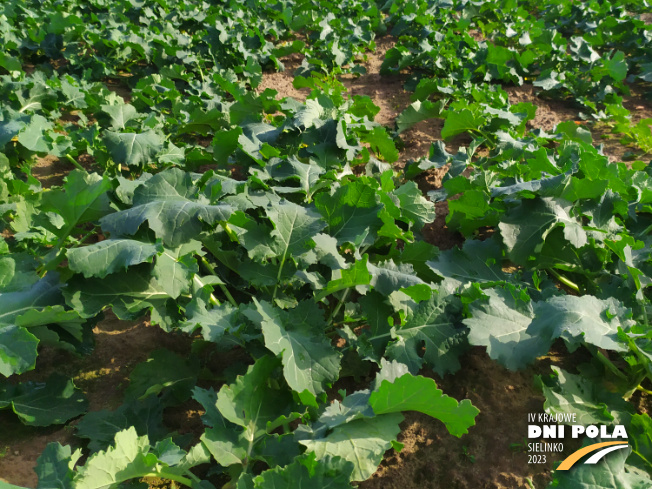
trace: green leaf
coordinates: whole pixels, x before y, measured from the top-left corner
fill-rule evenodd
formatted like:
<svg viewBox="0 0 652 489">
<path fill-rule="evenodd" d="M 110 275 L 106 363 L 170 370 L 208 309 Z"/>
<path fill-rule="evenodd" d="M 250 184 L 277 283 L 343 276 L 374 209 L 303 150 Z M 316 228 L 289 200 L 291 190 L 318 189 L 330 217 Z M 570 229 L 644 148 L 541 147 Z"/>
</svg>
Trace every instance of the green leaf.
<svg viewBox="0 0 652 489">
<path fill-rule="evenodd" d="M 618 328 L 628 329 L 634 322 L 629 318 L 632 314 L 614 298 L 603 300 L 589 295 L 579 296 L 564 295 L 550 298 L 544 302 L 537 302 L 534 307 L 536 317 L 526 331 L 529 335 L 556 338 L 561 337 L 566 341 L 572 351 L 583 343 L 588 343 L 604 349 L 621 351 L 624 347 L 618 340 Z"/>
<path fill-rule="evenodd" d="M 137 364 L 130 374 L 130 382 L 124 394 L 127 402 L 131 400 L 140 401 L 152 395 L 158 396 L 163 392 L 166 400 L 171 400 L 173 404 L 178 404 L 188 399 L 197 380 L 197 366 L 192 361 L 181 357 L 166 349 L 154 350 L 147 361 Z"/>
<path fill-rule="evenodd" d="M 627 430 L 630 444 L 632 448 L 632 456 L 628 461 L 639 468 L 649 472 L 652 468 L 652 420 L 648 414 L 635 414 L 631 419 L 630 425 Z"/>
<path fill-rule="evenodd" d="M 455 399 L 443 394 L 433 379 L 421 376 L 417 376 L 407 373 L 392 381 L 385 380 L 370 394 L 369 403 L 376 415 L 406 411 L 417 411 L 438 419 L 444 423 L 451 434 L 458 437 L 468 433 L 468 428 L 475 425 L 475 418 L 480 411 L 472 405 L 470 401 L 466 399 L 459 403 Z"/>
<path fill-rule="evenodd" d="M 111 182 L 107 175 L 101 177 L 95 173 L 89 174 L 76 169 L 68 174 L 63 189 L 54 189 L 43 194 L 42 206 L 43 210 L 53 212 L 63 217 L 65 224 L 61 229 L 54 231 L 61 239 L 65 239 L 73 230 L 78 225 L 97 220 L 111 211 L 107 192 L 113 188 Z"/>
<path fill-rule="evenodd" d="M 286 258 L 300 255 L 314 246 L 312 238 L 327 225 L 318 213 L 311 209 L 303 207 L 282 199 L 278 204 L 270 205 L 266 208 L 267 215 L 274 225 L 274 229 L 271 233 L 274 242 L 270 247 L 275 256 L 280 257 L 282 263 Z"/>
<path fill-rule="evenodd" d="M 399 153 L 393 141 L 386 131 L 384 127 L 376 126 L 372 131 L 365 135 L 362 139 L 370 144 L 371 147 L 381 158 L 389 163 L 395 163 L 398 159 Z"/>
<path fill-rule="evenodd" d="M 289 386 L 300 394 L 307 390 L 313 397 L 324 392 L 327 386 L 338 378 L 341 355 L 331 345 L 324 333 L 326 326 L 321 309 L 312 301 L 302 301 L 296 308 L 285 311 L 266 302 L 259 302 L 254 298 L 256 313 L 249 311 L 245 312 L 248 318 L 256 323 L 261 324 L 266 346 L 275 354 L 282 356 L 284 375 Z"/>
<path fill-rule="evenodd" d="M 466 240 L 461 249 L 456 247 L 442 252 L 435 260 L 428 261 L 427 265 L 436 273 L 445 279 L 443 285 L 444 290 L 451 293 L 458 290 L 462 286 L 472 283 L 488 284 L 505 281 L 509 277 L 501 270 L 501 247 L 493 240 Z"/>
<path fill-rule="evenodd" d="M 77 311 L 82 317 L 92 317 L 100 313 L 105 307 L 112 306 L 115 314 L 122 319 L 133 319 L 139 317 L 144 311 L 154 307 L 164 307 L 164 304 L 170 296 L 154 277 L 152 277 L 148 270 L 135 267 L 132 267 L 125 272 L 117 272 L 111 275 L 111 280 L 96 278 L 85 279 L 74 277 L 68 281 L 65 293 L 67 303 Z"/>
<path fill-rule="evenodd" d="M 44 489 L 56 487 L 58 489 L 73 489 L 73 473 L 71 468 L 82 455 L 79 449 L 72 453 L 70 446 L 63 446 L 57 442 L 50 442 L 37 460 L 37 464 L 34 469 L 38 477 L 38 482 L 37 489 Z"/>
<path fill-rule="evenodd" d="M 587 243 L 587 236 L 580 222 L 569 214 L 572 205 L 562 200 L 549 197 L 538 197 L 534 199 L 522 201 L 520 205 L 506 213 L 499 224 L 500 231 L 510 259 L 516 263 L 525 265 L 532 256 L 540 251 L 547 236 L 557 227 L 563 227 L 563 237 L 578 249 Z"/>
<path fill-rule="evenodd" d="M 152 257 L 161 252 L 163 247 L 159 244 L 147 243 L 130 239 L 109 239 L 83 247 L 67 249 L 67 258 L 70 269 L 87 277 L 96 277 L 103 278 L 112 273 L 125 269 L 129 266 L 152 261 Z"/>
<path fill-rule="evenodd" d="M 392 193 L 399 199 L 401 214 L 401 218 L 411 224 L 415 224 L 419 231 L 425 224 L 433 222 L 436 216 L 435 205 L 425 198 L 415 182 L 410 181 L 398 188 Z"/>
<path fill-rule="evenodd" d="M 362 259 L 357 261 L 347 269 L 337 270 L 333 270 L 333 278 L 328 282 L 327 286 L 320 291 L 315 297 L 318 302 L 329 295 L 341 290 L 362 285 L 367 285 L 371 282 L 372 275 L 368 270 L 368 255 L 364 254 Z"/>
<path fill-rule="evenodd" d="M 115 444 L 104 451 L 99 452 L 91 456 L 83 467 L 79 468 L 74 478 L 74 488 L 79 489 L 107 489 L 125 481 L 141 477 L 154 471 L 155 467 L 159 462 L 155 454 L 149 454 L 150 444 L 147 436 L 138 437 L 135 427 L 118 432 L 115 437 Z"/>
<path fill-rule="evenodd" d="M 156 258 L 156 262 L 153 271 L 153 275 L 156 279 L 158 284 L 173 298 L 177 299 L 180 295 L 188 292 L 194 275 L 198 273 L 199 269 L 194 255 L 199 254 L 203 254 L 200 242 L 193 240 L 174 249 L 164 248 L 161 254 Z"/>
<path fill-rule="evenodd" d="M 20 374 L 34 368 L 37 356 L 38 339 L 26 329 L 13 325 L 0 325 L 0 373 L 6 377 L 16 374 Z"/>
<path fill-rule="evenodd" d="M 459 111 L 448 110 L 446 113 L 446 119 L 443 127 L 441 131 L 441 137 L 445 140 L 465 132 L 477 130 L 485 124 L 485 120 L 483 116 L 475 114 L 468 109 L 463 109 Z"/>
<path fill-rule="evenodd" d="M 544 332 L 537 334 L 528 334 L 528 329 L 534 317 L 533 306 L 531 302 L 522 302 L 519 298 L 515 298 L 508 289 L 496 288 L 482 291 L 489 299 L 475 301 L 469 305 L 470 317 L 464 320 L 464 324 L 469 327 L 469 344 L 485 346 L 490 357 L 509 369 L 515 370 L 523 368 L 540 356 L 545 355 L 548 351 L 553 341 L 552 337 Z"/>
<path fill-rule="evenodd" d="M 271 356 L 263 356 L 257 360 L 255 364 L 249 367 L 246 374 L 238 377 L 233 384 L 223 386 L 218 393 L 216 406 L 222 415 L 231 422 L 249 430 L 252 436 L 257 437 L 262 433 L 266 431 L 267 423 L 272 422 L 281 415 L 287 413 L 291 402 L 291 397 L 287 389 L 281 390 L 272 381 L 272 373 L 280 364 L 280 360 Z"/>
<path fill-rule="evenodd" d="M 440 375 L 450 372 L 455 372 L 461 367 L 458 358 L 461 353 L 466 350 L 467 343 L 466 336 L 466 330 L 460 327 L 457 317 L 454 313 L 455 305 L 451 305 L 435 291 L 431 298 L 420 303 L 402 325 L 392 328 L 392 336 L 397 338 L 386 348 L 386 357 L 408 365 L 411 372 L 415 373 L 419 371 L 424 362 Z M 373 342 L 374 337 L 368 339 Z"/>
<path fill-rule="evenodd" d="M 103 138 L 107 148 L 113 160 L 117 163 L 132 167 L 139 168 L 153 161 L 154 157 L 163 149 L 163 138 L 158 134 L 150 129 L 142 133 L 121 133 L 110 131 L 105 131 Z"/>
<path fill-rule="evenodd" d="M 382 204 L 378 204 L 378 198 L 374 189 L 361 181 L 356 181 L 337 188 L 331 194 L 323 192 L 315 197 L 315 205 L 328 224 L 328 234 L 336 238 L 339 245 L 349 242 L 357 246 L 367 245 L 373 243 L 375 233 L 383 225 L 378 213 L 383 209 Z"/>
<path fill-rule="evenodd" d="M 40 153 L 46 153 L 51 149 L 46 140 L 46 132 L 49 132 L 53 128 L 53 124 L 44 117 L 37 114 L 31 115 L 31 120 L 26 126 L 18 135 L 18 142 L 26 148 L 32 151 Z"/>
<path fill-rule="evenodd" d="M 116 434 L 133 426 L 140 436 L 146 435 L 153 441 L 162 439 L 168 435 L 168 430 L 163 423 L 163 416 L 164 404 L 155 396 L 151 396 L 141 401 L 132 401 L 123 403 L 114 411 L 103 410 L 89 412 L 77 423 L 75 435 L 78 437 L 88 439 L 88 448 L 95 452 L 106 449 L 114 440 Z"/>
<path fill-rule="evenodd" d="M 436 102 L 432 102 L 427 100 L 417 101 L 406 108 L 396 119 L 397 133 L 400 134 L 414 125 L 419 122 L 427 119 L 441 117 L 445 105 L 447 101 L 445 100 L 440 100 Z"/>
<path fill-rule="evenodd" d="M 117 105 L 101 105 L 102 111 L 110 116 L 112 129 L 117 130 L 123 130 L 127 128 L 129 122 L 139 117 L 139 115 L 135 107 L 129 104 L 119 104 Z"/>
<path fill-rule="evenodd" d="M 338 457 L 333 458 L 327 457 L 317 461 L 313 453 L 297 457 L 291 464 L 282 467 L 278 467 L 265 471 L 254 479 L 254 489 L 264 489 L 290 487 L 298 489 L 314 489 L 318 488 L 329 489 L 351 489 L 350 480 L 354 465 L 350 462 Z"/>
<path fill-rule="evenodd" d="M 202 231 L 202 223 L 213 224 L 219 221 L 227 221 L 231 213 L 231 207 L 223 204 L 210 205 L 206 199 L 197 195 L 199 190 L 195 187 L 190 174 L 174 168 L 155 175 L 135 190 L 132 208 L 105 216 L 101 221 L 102 228 L 117 236 L 135 234 L 143 222 L 147 221 L 150 227 L 167 246 L 176 247 L 191 240 Z"/>
<path fill-rule="evenodd" d="M 576 424 L 586 425 L 611 424 L 615 421 L 614 414 L 620 417 L 619 411 L 630 412 L 633 408 L 630 404 L 623 400 L 621 396 L 610 392 L 583 376 L 571 374 L 559 368 L 551 366 L 554 374 L 547 378 L 541 378 L 539 383 L 543 390 L 543 394 L 546 399 L 544 406 L 545 411 L 550 415 L 576 414 Z"/>
<path fill-rule="evenodd" d="M 51 273 L 32 285 L 28 289 L 12 292 L 0 293 L 0 325 L 7 325 L 15 323 L 16 318 L 35 309 L 41 309 L 50 306 L 60 304 L 62 299 L 59 283 L 59 276 L 55 273 Z"/>
<path fill-rule="evenodd" d="M 313 451 L 320 462 L 328 457 L 340 457 L 353 463 L 355 467 L 350 478 L 354 481 L 362 481 L 368 479 L 376 470 L 382 459 L 384 454 L 391 446 L 391 441 L 395 439 L 400 431 L 399 424 L 403 419 L 402 415 L 398 413 L 386 414 L 388 415 L 359 419 L 336 427 L 327 436 L 317 439 L 300 441 L 309 451 Z"/>
<path fill-rule="evenodd" d="M 13 410 L 19 417 L 24 424 L 32 426 L 49 426 L 55 424 L 63 424 L 86 411 L 88 403 L 81 391 L 74 386 L 73 381 L 57 374 L 53 374 L 45 383 L 31 382 L 26 382 L 3 389 L 0 385 L 0 408 L 11 406 Z"/>
</svg>

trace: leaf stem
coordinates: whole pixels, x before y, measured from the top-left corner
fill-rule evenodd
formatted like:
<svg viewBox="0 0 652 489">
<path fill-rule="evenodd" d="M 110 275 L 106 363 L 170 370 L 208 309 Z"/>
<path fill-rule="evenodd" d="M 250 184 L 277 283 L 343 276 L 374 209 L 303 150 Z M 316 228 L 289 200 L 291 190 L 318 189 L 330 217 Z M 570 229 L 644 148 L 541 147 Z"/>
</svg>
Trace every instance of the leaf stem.
<svg viewBox="0 0 652 489">
<path fill-rule="evenodd" d="M 218 284 L 220 288 L 231 304 L 235 307 L 239 307 L 238 303 L 235 300 L 229 291 L 224 284 Z M 212 265 L 204 258 L 206 257 L 201 256 L 200 259 L 202 263 L 209 271 L 213 275 L 218 276 L 216 271 Z"/>
<path fill-rule="evenodd" d="M 649 390 L 643 387 L 639 384 L 635 389 L 640 391 L 644 393 L 652 396 L 652 391 Z"/>
<path fill-rule="evenodd" d="M 221 305 L 217 298 L 211 293 L 209 297 L 209 303 L 213 305 L 213 306 L 217 306 Z M 193 279 L 197 284 L 200 288 L 203 288 L 206 284 L 195 274 L 193 277 Z"/>
<path fill-rule="evenodd" d="M 86 173 L 87 173 L 87 170 L 80 165 L 70 154 L 66 154 L 65 157 L 70 163 L 78 169 Z"/>
<path fill-rule="evenodd" d="M 189 487 L 193 487 L 195 485 L 191 479 L 172 473 L 167 472 L 165 469 L 158 469 L 158 467 L 155 471 L 145 474 L 141 477 L 146 478 L 157 477 L 181 483 Z"/>
<path fill-rule="evenodd" d="M 331 312 L 327 321 L 327 325 L 331 325 L 335 317 L 338 313 L 348 294 L 351 289 L 347 287 L 344 291 L 341 298 L 336 306 Z"/>
<path fill-rule="evenodd" d="M 580 293 L 580 291 L 579 286 L 553 269 L 549 267 L 548 271 L 554 276 L 563 284 L 575 291 L 579 293 Z"/>
</svg>

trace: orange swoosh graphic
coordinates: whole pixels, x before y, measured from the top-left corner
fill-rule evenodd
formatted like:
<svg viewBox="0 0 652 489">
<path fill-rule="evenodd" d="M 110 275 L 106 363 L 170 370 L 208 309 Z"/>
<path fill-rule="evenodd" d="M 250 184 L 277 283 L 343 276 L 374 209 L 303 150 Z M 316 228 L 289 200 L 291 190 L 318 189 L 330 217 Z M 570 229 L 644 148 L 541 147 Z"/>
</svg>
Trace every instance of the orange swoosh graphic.
<svg viewBox="0 0 652 489">
<path fill-rule="evenodd" d="M 577 461 L 587 454 L 597 450 L 601 448 L 613 445 L 625 445 L 629 443 L 621 441 L 613 441 L 611 442 L 604 442 L 591 445 L 580 449 L 575 452 L 569 456 L 558 466 L 556 470 L 567 470 L 571 468 Z"/>
</svg>

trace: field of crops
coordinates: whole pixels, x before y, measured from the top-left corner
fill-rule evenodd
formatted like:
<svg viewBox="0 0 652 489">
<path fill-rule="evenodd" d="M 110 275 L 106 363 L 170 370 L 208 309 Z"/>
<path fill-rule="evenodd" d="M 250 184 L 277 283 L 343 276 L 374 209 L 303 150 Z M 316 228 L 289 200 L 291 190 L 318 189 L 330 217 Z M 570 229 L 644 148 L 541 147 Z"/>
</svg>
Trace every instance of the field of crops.
<svg viewBox="0 0 652 489">
<path fill-rule="evenodd" d="M 268 489 L 278 488 L 645 489 L 652 487 L 652 128 L 652 5 L 646 0 L 386 0 L 2 0 L 0 10 L 0 488 L 81 489 L 117 488 Z M 604 442 L 621 443 L 596 463 L 581 459 L 569 471 L 556 468 L 579 448 Z M 546 439 L 533 435 L 541 424 L 567 428 Z"/>
</svg>

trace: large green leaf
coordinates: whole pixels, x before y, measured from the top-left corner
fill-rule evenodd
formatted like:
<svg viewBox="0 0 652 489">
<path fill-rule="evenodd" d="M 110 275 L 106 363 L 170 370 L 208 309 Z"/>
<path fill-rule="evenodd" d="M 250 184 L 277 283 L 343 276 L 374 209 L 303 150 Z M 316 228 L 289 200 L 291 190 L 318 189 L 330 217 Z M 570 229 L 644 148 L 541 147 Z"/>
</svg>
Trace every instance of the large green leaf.
<svg viewBox="0 0 652 489">
<path fill-rule="evenodd" d="M 617 300 L 613 298 L 602 300 L 589 295 L 579 296 L 564 295 L 551 298 L 543 302 L 536 303 L 534 309 L 536 317 L 526 331 L 529 335 L 555 338 L 562 337 L 573 350 L 583 343 L 588 343 L 608 350 L 620 350 L 624 348 L 618 339 L 618 328 L 628 329 L 634 322 L 630 319 L 631 313 Z"/>
<path fill-rule="evenodd" d="M 312 238 L 327 225 L 315 211 L 284 200 L 278 204 L 268 206 L 266 210 L 267 215 L 274 225 L 274 230 L 270 233 L 273 241 L 270 247 L 274 254 L 283 262 L 289 257 L 294 257 L 300 255 L 313 247 Z"/>
<path fill-rule="evenodd" d="M 458 357 L 467 347 L 466 330 L 462 327 L 454 310 L 456 308 L 435 292 L 431 298 L 420 303 L 401 326 L 395 326 L 392 331 L 396 339 L 387 346 L 386 357 L 407 364 L 411 372 L 415 373 L 419 371 L 424 362 L 441 375 L 459 370 L 460 366 Z M 369 341 L 377 339 L 372 336 Z"/>
<path fill-rule="evenodd" d="M 19 374 L 34 368 L 37 356 L 38 339 L 26 329 L 13 325 L 0 325 L 0 373 L 6 377 L 15 374 Z"/>
<path fill-rule="evenodd" d="M 154 307 L 162 307 L 170 297 L 166 291 L 146 268 L 132 267 L 126 271 L 113 273 L 110 280 L 95 278 L 85 279 L 78 277 L 73 278 L 68 282 L 65 294 L 68 304 L 84 317 L 92 317 L 98 314 L 106 307 L 113 306 L 113 310 L 121 319 L 136 318 L 147 309 Z"/>
<path fill-rule="evenodd" d="M 261 324 L 266 346 L 275 354 L 283 357 L 284 375 L 290 387 L 300 393 L 307 391 L 314 396 L 324 392 L 327 386 L 338 378 L 341 355 L 331 345 L 324 333 L 326 326 L 321 309 L 312 301 L 302 301 L 296 308 L 285 311 L 266 302 L 258 302 L 254 297 L 255 311 L 244 312 L 253 322 Z"/>
<path fill-rule="evenodd" d="M 248 429 L 253 437 L 260 436 L 260 432 L 266 432 L 268 422 L 272 422 L 282 415 L 287 413 L 291 400 L 290 391 L 278 389 L 278 384 L 272 381 L 273 371 L 280 365 L 280 360 L 270 356 L 263 356 L 257 360 L 255 364 L 250 367 L 245 375 L 239 376 L 233 384 L 223 386 L 217 396 L 216 407 L 225 418 L 235 424 Z"/>
<path fill-rule="evenodd" d="M 332 458 L 326 457 L 320 460 L 316 460 L 314 453 L 296 458 L 292 463 L 284 467 L 279 467 L 265 471 L 254 479 L 254 489 L 287 488 L 291 487 L 297 489 L 351 489 L 350 479 L 354 467 L 352 463 L 341 458 Z"/>
<path fill-rule="evenodd" d="M 559 226 L 563 227 L 563 238 L 577 248 L 584 246 L 587 242 L 587 235 L 579 221 L 570 215 L 571 205 L 563 200 L 550 197 L 538 197 L 534 199 L 523 200 L 519 206 L 509 211 L 504 215 L 499 224 L 500 231 L 510 259 L 518 264 L 525 265 L 536 253 L 540 251 L 546 238 L 552 230 Z"/>
<path fill-rule="evenodd" d="M 469 344 L 485 346 L 490 357 L 510 369 L 514 370 L 523 368 L 538 357 L 546 354 L 553 342 L 552 337 L 544 332 L 537 334 L 528 334 L 528 329 L 534 317 L 534 310 L 531 301 L 524 302 L 520 299 L 513 296 L 508 289 L 496 288 L 483 291 L 488 299 L 474 301 L 469 307 L 470 317 L 464 320 L 464 324 L 469 327 Z"/>
<path fill-rule="evenodd" d="M 138 437 L 135 427 L 126 430 L 118 432 L 115 436 L 115 444 L 104 451 L 99 452 L 91 456 L 83 467 L 79 468 L 74 478 L 74 488 L 79 489 L 107 489 L 111 487 L 116 487 L 119 483 L 144 476 L 154 471 L 155 467 L 159 462 L 157 457 L 149 452 L 150 447 L 148 436 Z"/>
<path fill-rule="evenodd" d="M 374 240 L 374 234 L 382 226 L 382 222 L 378 215 L 383 208 L 382 204 L 378 204 L 379 200 L 374 189 L 370 186 L 358 181 L 338 187 L 330 194 L 325 192 L 318 194 L 315 199 L 316 207 L 328 224 L 328 230 L 330 235 L 336 238 L 339 245 L 349 242 L 357 246 L 371 244 Z"/>
<path fill-rule="evenodd" d="M 419 122 L 424 120 L 441 116 L 443 109 L 446 104 L 446 100 L 440 100 L 436 102 L 431 102 L 427 100 L 422 101 L 415 101 L 409 106 L 396 118 L 397 132 L 399 134 L 403 132 Z"/>
<path fill-rule="evenodd" d="M 87 277 L 96 277 L 103 278 L 112 273 L 123 270 L 132 265 L 152 261 L 152 257 L 161 252 L 163 247 L 159 244 L 148 243 L 130 239 L 122 239 L 118 238 L 101 241 L 88 246 L 68 249 L 66 254 L 70 269 Z"/>
<path fill-rule="evenodd" d="M 129 209 L 105 216 L 101 221 L 102 228 L 116 236 L 134 235 L 143 222 L 147 221 L 150 227 L 167 246 L 175 247 L 196 237 L 202 231 L 202 223 L 212 224 L 219 221 L 227 221 L 231 213 L 231 207 L 223 204 L 211 205 L 207 199 L 198 193 L 190 175 L 177 169 L 170 169 L 151 178 L 134 191 L 133 206 Z"/>
<path fill-rule="evenodd" d="M 130 167 L 141 167 L 153 161 L 153 158 L 163 149 L 163 138 L 157 133 L 151 130 L 148 130 L 142 133 L 121 133 L 110 131 L 105 131 L 103 136 L 104 142 L 112 157 L 115 162 Z"/>
<path fill-rule="evenodd" d="M 477 115 L 468 109 L 463 109 L 459 111 L 454 111 L 450 110 L 446 112 L 446 119 L 443 127 L 441 131 L 441 137 L 445 140 L 465 132 L 477 130 L 481 128 L 485 123 L 485 118 L 481 115 Z"/>
<path fill-rule="evenodd" d="M 26 382 L 16 385 L 10 385 L 0 386 L 0 409 L 10 407 L 19 417 L 23 423 L 32 426 L 47 426 L 55 424 L 63 424 L 86 411 L 88 403 L 81 391 L 75 386 L 71 380 L 54 373 L 45 383 L 33 382 Z"/>
<path fill-rule="evenodd" d="M 376 470 L 386 450 L 391 447 L 391 441 L 395 440 L 400 431 L 399 424 L 404 418 L 399 412 L 370 418 L 358 419 L 336 427 L 327 436 L 317 439 L 300 441 L 308 450 L 314 452 L 319 461 L 328 457 L 340 457 L 353 463 L 354 469 L 350 479 L 354 481 L 363 481 L 370 477 Z"/>
<path fill-rule="evenodd" d="M 475 418 L 480 411 L 472 405 L 470 401 L 466 399 L 459 403 L 455 399 L 443 394 L 433 379 L 421 376 L 414 376 L 408 373 L 391 381 L 385 380 L 370 394 L 369 403 L 376 415 L 406 411 L 418 411 L 440 420 L 444 423 L 451 434 L 460 437 L 468 432 L 468 428 L 475 425 Z"/>
<path fill-rule="evenodd" d="M 197 254 L 203 254 L 201 243 L 197 241 L 193 240 L 172 249 L 166 248 L 157 256 L 155 265 L 153 269 L 153 274 L 156 279 L 158 284 L 173 298 L 177 299 L 180 295 L 188 292 L 194 275 L 199 271 L 198 265 L 194 256 Z"/>
<path fill-rule="evenodd" d="M 63 189 L 54 189 L 44 194 L 42 204 L 43 210 L 52 212 L 64 218 L 64 224 L 61 228 L 54 231 L 61 239 L 67 237 L 75 227 L 81 224 L 94 221 L 111 212 L 109 204 L 109 198 L 107 192 L 113 187 L 107 175 L 100 177 L 97 173 L 88 174 L 79 170 L 74 170 L 68 174 Z"/>
<path fill-rule="evenodd" d="M 568 424 L 594 425 L 601 424 L 609 424 L 623 421 L 622 414 L 633 410 L 633 407 L 629 404 L 619 395 L 608 391 L 603 387 L 582 376 L 571 374 L 559 368 L 552 366 L 554 374 L 547 378 L 541 378 L 540 385 L 546 400 L 543 406 L 547 413 L 555 415 L 575 414 L 577 422 Z"/>
</svg>

